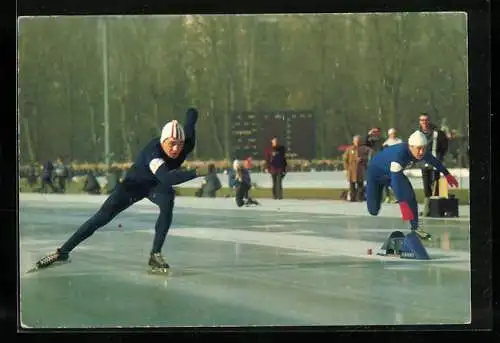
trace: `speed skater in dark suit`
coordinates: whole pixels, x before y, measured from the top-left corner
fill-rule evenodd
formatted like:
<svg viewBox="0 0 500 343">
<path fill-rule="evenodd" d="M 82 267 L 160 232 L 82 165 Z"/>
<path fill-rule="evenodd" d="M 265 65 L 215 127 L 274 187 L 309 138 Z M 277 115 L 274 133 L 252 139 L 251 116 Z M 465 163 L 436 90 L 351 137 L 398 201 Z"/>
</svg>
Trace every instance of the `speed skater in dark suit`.
<svg viewBox="0 0 500 343">
<path fill-rule="evenodd" d="M 458 182 L 449 172 L 439 160 L 433 156 L 431 152 L 426 150 L 427 140 L 424 134 L 420 131 L 416 131 L 409 137 L 408 142 L 405 142 L 387 147 L 379 153 L 373 157 L 368 166 L 367 175 L 366 196 L 368 212 L 372 215 L 378 215 L 381 205 L 384 189 L 388 184 L 391 188 L 399 205 L 403 220 L 410 222 L 411 230 L 416 232 L 420 238 L 426 240 L 431 238 L 430 234 L 419 228 L 418 215 L 418 207 L 413 187 L 409 180 L 403 173 L 404 169 L 413 163 L 422 160 L 436 168 L 439 172 L 444 174 L 450 186 L 458 187 Z"/>
<path fill-rule="evenodd" d="M 137 156 L 122 182 L 118 184 L 96 213 L 82 225 L 78 229 L 64 244 L 53 253 L 39 260 L 36 264 L 36 268 L 45 268 L 56 262 L 68 260 L 69 254 L 73 249 L 99 229 L 107 224 L 120 213 L 138 201 L 147 198 L 159 207 L 160 211 L 155 227 L 153 243 L 148 264 L 155 271 L 167 271 L 169 266 L 162 256 L 161 251 L 172 221 L 175 193 L 173 186 L 207 174 L 207 168 L 199 168 L 195 170 L 178 170 L 188 155 L 192 151 L 196 142 L 195 126 L 198 116 L 198 111 L 191 107 L 187 112 L 184 127 L 176 120 L 169 121 L 163 128 L 160 137 L 156 137 L 149 142 Z"/>
</svg>

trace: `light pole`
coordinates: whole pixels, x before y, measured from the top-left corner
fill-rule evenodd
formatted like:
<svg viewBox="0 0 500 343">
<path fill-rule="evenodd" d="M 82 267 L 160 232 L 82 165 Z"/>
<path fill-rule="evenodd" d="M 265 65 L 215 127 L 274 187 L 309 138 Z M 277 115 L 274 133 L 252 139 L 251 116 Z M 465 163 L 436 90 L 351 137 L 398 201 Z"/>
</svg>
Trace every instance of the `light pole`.
<svg viewBox="0 0 500 343">
<path fill-rule="evenodd" d="M 109 116 L 108 93 L 108 69 L 107 46 L 107 31 L 105 19 L 100 19 L 101 36 L 102 46 L 102 52 L 103 74 L 103 94 L 104 116 L 104 153 L 105 163 L 108 168 L 110 167 L 110 157 L 109 134 Z"/>
</svg>

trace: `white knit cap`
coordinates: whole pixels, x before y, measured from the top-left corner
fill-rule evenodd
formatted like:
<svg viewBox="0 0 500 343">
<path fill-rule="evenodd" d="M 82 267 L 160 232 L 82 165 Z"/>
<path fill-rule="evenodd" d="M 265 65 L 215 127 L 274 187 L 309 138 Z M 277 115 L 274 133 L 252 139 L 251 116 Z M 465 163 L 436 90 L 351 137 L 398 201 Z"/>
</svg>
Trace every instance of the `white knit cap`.
<svg viewBox="0 0 500 343">
<path fill-rule="evenodd" d="M 427 144 L 427 140 L 425 136 L 422 132 L 417 130 L 411 135 L 410 136 L 408 140 L 408 144 L 411 146 L 415 146 L 419 147 L 426 146 Z"/>
<path fill-rule="evenodd" d="M 165 125 L 162 130 L 160 140 L 161 143 L 167 139 L 170 138 L 175 138 L 173 139 L 184 141 L 185 139 L 185 135 L 183 127 L 179 124 L 177 120 L 172 120 Z"/>
<path fill-rule="evenodd" d="M 390 128 L 388 131 L 388 135 L 389 135 L 396 132 L 396 129 L 394 128 Z"/>
</svg>

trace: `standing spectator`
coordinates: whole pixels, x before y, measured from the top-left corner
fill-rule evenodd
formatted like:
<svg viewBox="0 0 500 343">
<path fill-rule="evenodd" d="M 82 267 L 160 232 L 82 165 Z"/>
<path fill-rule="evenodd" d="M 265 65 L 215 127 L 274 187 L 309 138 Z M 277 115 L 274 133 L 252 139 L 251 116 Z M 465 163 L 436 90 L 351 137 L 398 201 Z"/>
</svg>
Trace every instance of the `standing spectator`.
<svg viewBox="0 0 500 343">
<path fill-rule="evenodd" d="M 55 169 L 55 178 L 54 178 L 58 188 L 59 193 L 65 193 L 66 186 L 66 182 L 68 178 L 69 174 L 68 168 L 64 163 L 61 157 L 56 160 Z"/>
<path fill-rule="evenodd" d="M 365 145 L 361 145 L 361 136 L 355 135 L 353 138 L 353 144 L 346 149 L 343 156 L 344 168 L 346 172 L 346 176 L 350 186 L 349 195 L 347 199 L 350 201 L 364 201 L 364 188 L 365 174 L 368 163 L 368 159 L 371 149 Z"/>
<path fill-rule="evenodd" d="M 45 193 L 47 192 L 47 187 L 48 185 L 51 189 L 54 194 L 55 193 L 57 192 L 57 188 L 54 185 L 52 181 L 54 168 L 53 163 L 49 160 L 43 164 L 42 169 L 41 185 L 40 192 Z"/>
<path fill-rule="evenodd" d="M 382 148 L 382 141 L 381 132 L 380 128 L 376 127 L 378 128 L 373 128 L 369 131 L 367 136 L 366 136 L 364 145 L 370 148 L 371 150 L 371 154 L 374 155 L 379 152 Z M 370 158 L 372 157 L 371 155 Z"/>
<path fill-rule="evenodd" d="M 382 145 L 382 149 L 389 146 L 402 143 L 401 139 L 397 137 L 397 132 L 395 128 L 390 128 L 388 131 L 388 137 L 384 142 Z M 390 203 L 394 202 L 394 198 L 391 191 L 390 190 L 389 185 L 385 185 L 385 190 L 386 196 L 385 201 L 386 203 Z"/>
<path fill-rule="evenodd" d="M 283 190 L 282 181 L 286 174 L 287 170 L 287 162 L 285 152 L 285 147 L 279 144 L 278 138 L 274 136 L 271 141 L 271 146 L 265 150 L 265 163 L 264 172 L 270 172 L 272 179 L 272 191 L 273 199 L 283 199 Z"/>
<path fill-rule="evenodd" d="M 426 113 L 422 113 L 419 118 L 419 131 L 425 135 L 427 142 L 426 150 L 430 152 L 436 158 L 442 163 L 448 148 L 448 139 L 443 131 L 439 129 L 433 124 L 430 121 L 429 115 Z M 422 170 L 423 185 L 425 197 L 424 204 L 424 209 L 422 213 L 424 217 L 429 215 L 429 198 L 434 195 L 438 195 L 439 187 L 436 187 L 440 177 L 440 173 L 428 163 L 425 163 L 421 170 Z M 435 189 L 433 192 L 433 183 L 435 185 Z"/>
<path fill-rule="evenodd" d="M 29 187 L 32 188 L 37 184 L 38 175 L 37 172 L 37 166 L 35 162 L 31 162 L 28 168 L 27 175 L 27 179 Z"/>
<path fill-rule="evenodd" d="M 397 130 L 394 128 L 390 128 L 388 131 L 388 138 L 383 142 L 382 146 L 383 148 L 389 146 L 402 143 L 402 141 L 401 139 L 397 137 Z"/>
</svg>

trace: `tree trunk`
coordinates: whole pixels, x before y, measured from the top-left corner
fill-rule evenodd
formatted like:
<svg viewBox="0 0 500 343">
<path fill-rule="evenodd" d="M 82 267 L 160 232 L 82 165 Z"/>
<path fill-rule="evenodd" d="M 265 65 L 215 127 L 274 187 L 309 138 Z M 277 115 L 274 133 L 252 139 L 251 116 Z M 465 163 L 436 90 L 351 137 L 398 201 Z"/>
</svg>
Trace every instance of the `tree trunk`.
<svg viewBox="0 0 500 343">
<path fill-rule="evenodd" d="M 36 161 L 36 157 L 33 148 L 32 140 L 30 130 L 28 118 L 24 118 L 22 121 L 23 125 L 25 140 L 27 146 L 28 154 L 31 162 L 32 161 Z"/>
</svg>

